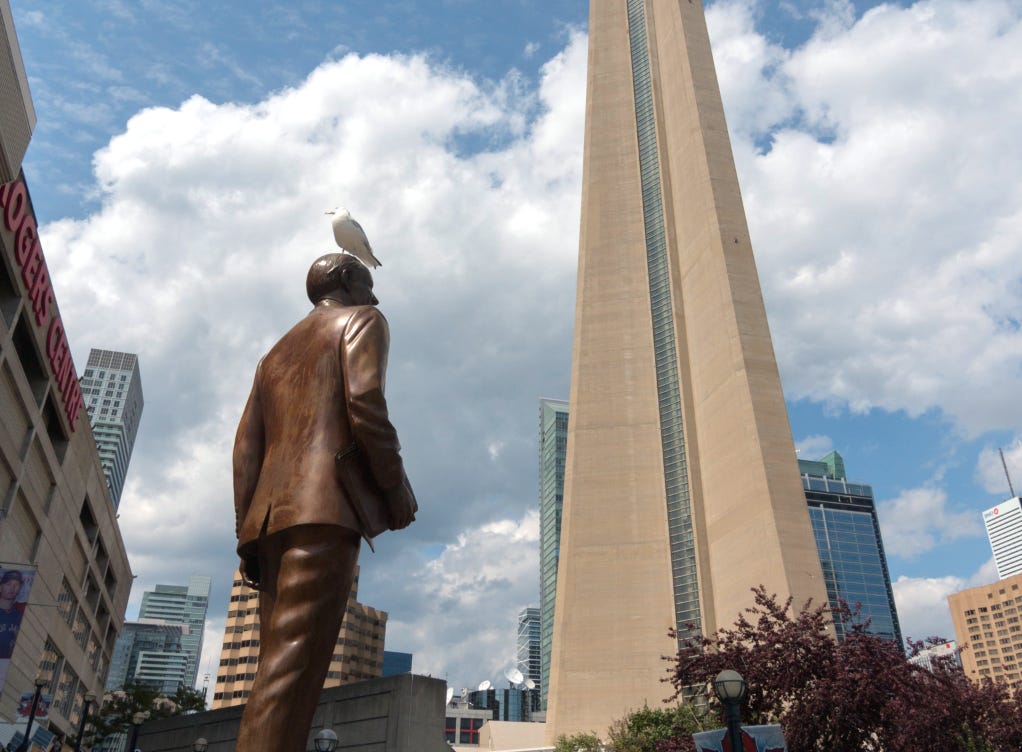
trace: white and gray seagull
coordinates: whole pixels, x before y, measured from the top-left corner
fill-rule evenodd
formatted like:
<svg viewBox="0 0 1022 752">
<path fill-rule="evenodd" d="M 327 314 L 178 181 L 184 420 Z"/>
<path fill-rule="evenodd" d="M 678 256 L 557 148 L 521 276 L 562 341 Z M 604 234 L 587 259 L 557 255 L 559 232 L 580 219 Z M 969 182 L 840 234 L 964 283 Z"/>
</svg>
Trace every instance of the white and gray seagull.
<svg viewBox="0 0 1022 752">
<path fill-rule="evenodd" d="M 375 268 L 383 265 L 374 255 L 367 236 L 360 224 L 352 218 L 350 212 L 341 206 L 333 210 L 325 213 L 333 215 L 332 224 L 335 241 L 341 249 L 355 256 L 367 266 Z"/>
</svg>

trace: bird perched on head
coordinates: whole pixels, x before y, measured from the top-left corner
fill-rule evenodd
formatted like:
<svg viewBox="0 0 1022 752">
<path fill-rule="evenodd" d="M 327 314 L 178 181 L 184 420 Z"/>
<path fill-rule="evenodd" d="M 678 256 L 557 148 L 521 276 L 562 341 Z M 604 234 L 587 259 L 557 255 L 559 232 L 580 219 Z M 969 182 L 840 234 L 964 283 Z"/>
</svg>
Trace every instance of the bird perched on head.
<svg viewBox="0 0 1022 752">
<path fill-rule="evenodd" d="M 350 212 L 341 206 L 333 210 L 325 213 L 333 215 L 332 224 L 335 241 L 339 247 L 357 258 L 367 266 L 375 268 L 383 265 L 374 255 L 366 234 L 360 224 L 352 218 Z"/>
</svg>

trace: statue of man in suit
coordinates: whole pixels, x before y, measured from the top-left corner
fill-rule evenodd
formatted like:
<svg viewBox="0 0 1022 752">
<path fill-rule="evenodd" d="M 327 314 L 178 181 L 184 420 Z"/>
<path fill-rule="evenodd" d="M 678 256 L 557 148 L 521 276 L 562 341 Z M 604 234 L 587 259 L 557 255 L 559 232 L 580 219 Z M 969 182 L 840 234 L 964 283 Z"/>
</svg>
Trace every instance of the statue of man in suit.
<svg viewBox="0 0 1022 752">
<path fill-rule="evenodd" d="M 233 455 L 236 528 L 242 575 L 259 590 L 260 642 L 258 670 L 238 732 L 237 752 L 302 752 L 330 663 L 352 585 L 361 537 L 369 539 L 382 529 L 401 529 L 413 522 L 417 504 L 404 470 L 396 431 L 389 419 L 384 390 L 389 334 L 387 322 L 377 308 L 370 271 L 352 255 L 333 253 L 319 258 L 308 271 L 307 290 L 314 309 L 279 340 L 258 365 L 251 393 L 238 428 Z M 338 470 L 339 454 L 347 457 L 348 467 Z M 353 473 L 362 483 L 351 483 Z"/>
</svg>

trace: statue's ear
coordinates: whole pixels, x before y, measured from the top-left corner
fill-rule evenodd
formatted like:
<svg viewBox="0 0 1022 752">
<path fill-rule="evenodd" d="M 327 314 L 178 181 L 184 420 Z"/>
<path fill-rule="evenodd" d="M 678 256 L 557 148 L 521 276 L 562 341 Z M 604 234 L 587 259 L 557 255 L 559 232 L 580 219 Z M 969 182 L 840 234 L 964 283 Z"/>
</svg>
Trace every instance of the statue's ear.
<svg viewBox="0 0 1022 752">
<path fill-rule="evenodd" d="M 342 267 L 337 270 L 337 285 L 346 291 L 350 290 L 350 268 L 346 267 Z"/>
</svg>

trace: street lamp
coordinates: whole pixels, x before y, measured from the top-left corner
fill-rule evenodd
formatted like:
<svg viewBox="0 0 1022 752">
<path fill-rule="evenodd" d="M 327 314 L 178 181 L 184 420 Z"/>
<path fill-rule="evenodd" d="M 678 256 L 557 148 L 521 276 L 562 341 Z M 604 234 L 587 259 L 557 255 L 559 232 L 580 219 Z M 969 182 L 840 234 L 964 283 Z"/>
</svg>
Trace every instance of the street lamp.
<svg viewBox="0 0 1022 752">
<path fill-rule="evenodd" d="M 742 676 L 736 671 L 728 669 L 720 672 L 714 680 L 714 691 L 717 697 L 725 705 L 728 735 L 730 739 L 732 752 L 742 752 L 741 712 L 740 714 L 741 703 L 746 694 L 746 683 Z"/>
<path fill-rule="evenodd" d="M 332 752 L 337 747 L 338 741 L 338 736 L 332 729 L 324 728 L 315 735 L 314 742 L 314 747 L 317 752 Z"/>
<path fill-rule="evenodd" d="M 82 740 L 90 706 L 97 698 L 96 694 L 90 691 L 85 694 L 81 717 L 74 747 L 74 752 L 80 752 Z"/>
<path fill-rule="evenodd" d="M 132 719 L 132 726 L 133 726 L 131 739 L 127 752 L 133 752 L 136 748 L 139 731 L 139 728 L 145 721 L 149 717 L 149 713 L 144 711 L 140 711 L 133 714 Z"/>
<path fill-rule="evenodd" d="M 208 741 L 203 737 L 199 737 L 193 742 L 192 747 L 193 752 L 206 752 L 208 745 Z"/>
<path fill-rule="evenodd" d="M 25 752 L 29 748 L 31 731 L 41 694 L 43 689 L 49 681 L 41 676 L 37 676 L 34 682 L 35 690 L 25 733 L 25 737 L 18 748 L 18 752 Z"/>
</svg>

